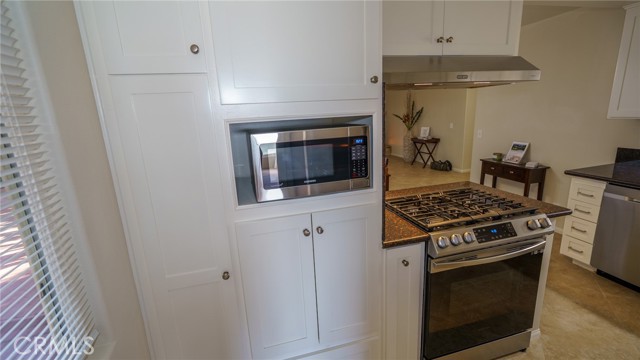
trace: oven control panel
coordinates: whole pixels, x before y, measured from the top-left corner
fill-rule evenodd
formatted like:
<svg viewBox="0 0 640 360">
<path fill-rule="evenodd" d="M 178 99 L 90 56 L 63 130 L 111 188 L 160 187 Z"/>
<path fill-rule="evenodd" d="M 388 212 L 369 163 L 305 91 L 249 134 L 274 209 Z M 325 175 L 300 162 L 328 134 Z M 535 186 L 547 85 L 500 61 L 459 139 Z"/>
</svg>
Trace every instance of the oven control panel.
<svg viewBox="0 0 640 360">
<path fill-rule="evenodd" d="M 472 229 L 478 242 L 481 243 L 489 241 L 499 240 L 513 237 L 518 236 L 511 222 L 507 222 L 509 223 L 504 223 L 481 227 Z"/>
<path fill-rule="evenodd" d="M 430 257 L 435 258 L 463 253 L 520 241 L 535 238 L 542 238 L 546 235 L 553 233 L 554 227 L 551 221 L 543 214 L 536 214 L 524 217 L 512 218 L 507 220 L 497 221 L 491 223 L 477 224 L 473 226 L 453 228 L 437 232 L 430 233 L 430 239 L 427 243 L 427 252 Z"/>
</svg>

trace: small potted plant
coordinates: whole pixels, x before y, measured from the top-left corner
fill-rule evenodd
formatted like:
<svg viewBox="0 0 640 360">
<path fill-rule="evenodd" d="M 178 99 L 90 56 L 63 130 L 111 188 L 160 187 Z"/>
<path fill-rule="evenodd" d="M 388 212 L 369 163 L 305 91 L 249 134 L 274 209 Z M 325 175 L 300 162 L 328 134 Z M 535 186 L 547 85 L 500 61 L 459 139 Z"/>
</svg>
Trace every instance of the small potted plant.
<svg viewBox="0 0 640 360">
<path fill-rule="evenodd" d="M 417 112 L 415 109 L 415 101 L 412 100 L 412 93 L 408 90 L 406 101 L 406 109 L 405 113 L 401 115 L 393 114 L 393 115 L 401 120 L 405 126 L 407 130 L 403 138 L 403 157 L 405 162 L 409 162 L 412 161 L 415 154 L 415 149 L 411 140 L 413 135 L 411 130 L 421 117 L 424 107 L 421 107 Z"/>
</svg>

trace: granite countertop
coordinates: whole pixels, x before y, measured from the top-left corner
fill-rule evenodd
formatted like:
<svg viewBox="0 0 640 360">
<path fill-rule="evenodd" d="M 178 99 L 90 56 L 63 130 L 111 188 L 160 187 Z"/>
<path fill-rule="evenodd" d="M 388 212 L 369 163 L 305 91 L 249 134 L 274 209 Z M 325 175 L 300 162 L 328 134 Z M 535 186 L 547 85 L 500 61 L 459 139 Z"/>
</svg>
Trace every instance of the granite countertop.
<svg viewBox="0 0 640 360">
<path fill-rule="evenodd" d="M 632 161 L 620 162 L 616 163 L 570 170 L 566 170 L 564 174 L 575 176 L 597 180 L 608 182 L 612 184 L 617 185 L 640 189 L 640 160 L 634 160 Z"/>
<path fill-rule="evenodd" d="M 567 208 L 540 201 L 530 198 L 496 189 L 475 183 L 467 182 L 459 182 L 389 191 L 385 193 L 385 199 L 389 199 L 416 194 L 448 190 L 467 187 L 480 190 L 523 203 L 526 206 L 536 207 L 540 213 L 545 213 L 549 218 L 553 218 L 571 214 L 571 210 Z M 390 211 L 385 209 L 385 238 L 383 241 L 383 248 L 387 248 L 421 242 L 426 241 L 429 237 L 429 233 L 417 227 Z"/>
</svg>

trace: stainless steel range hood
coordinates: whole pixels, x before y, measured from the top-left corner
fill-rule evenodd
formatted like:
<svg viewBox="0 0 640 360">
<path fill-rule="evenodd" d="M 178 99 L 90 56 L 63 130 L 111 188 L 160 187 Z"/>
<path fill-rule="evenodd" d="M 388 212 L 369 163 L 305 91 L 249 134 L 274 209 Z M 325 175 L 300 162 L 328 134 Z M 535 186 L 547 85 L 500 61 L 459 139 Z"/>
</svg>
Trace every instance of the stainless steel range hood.
<svg viewBox="0 0 640 360">
<path fill-rule="evenodd" d="M 417 89 L 440 88 L 473 88 L 508 84 L 527 81 L 536 81 L 540 79 L 541 71 L 536 67 L 521 57 L 517 56 L 466 56 L 383 56 L 383 81 L 388 89 Z"/>
</svg>

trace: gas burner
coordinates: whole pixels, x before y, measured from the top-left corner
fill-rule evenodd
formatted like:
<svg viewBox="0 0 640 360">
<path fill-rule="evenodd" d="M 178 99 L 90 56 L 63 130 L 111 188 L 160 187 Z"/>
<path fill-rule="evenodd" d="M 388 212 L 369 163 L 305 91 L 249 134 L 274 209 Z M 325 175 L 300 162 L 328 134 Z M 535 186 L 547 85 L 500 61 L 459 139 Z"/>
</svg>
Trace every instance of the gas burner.
<svg viewBox="0 0 640 360">
<path fill-rule="evenodd" d="M 480 190 L 469 188 L 461 188 L 445 191 L 413 195 L 387 200 L 386 205 L 390 210 L 428 232 L 439 231 L 455 227 L 466 226 L 477 223 L 498 220 L 535 213 L 537 208 L 527 207 L 520 203 Z"/>
</svg>

